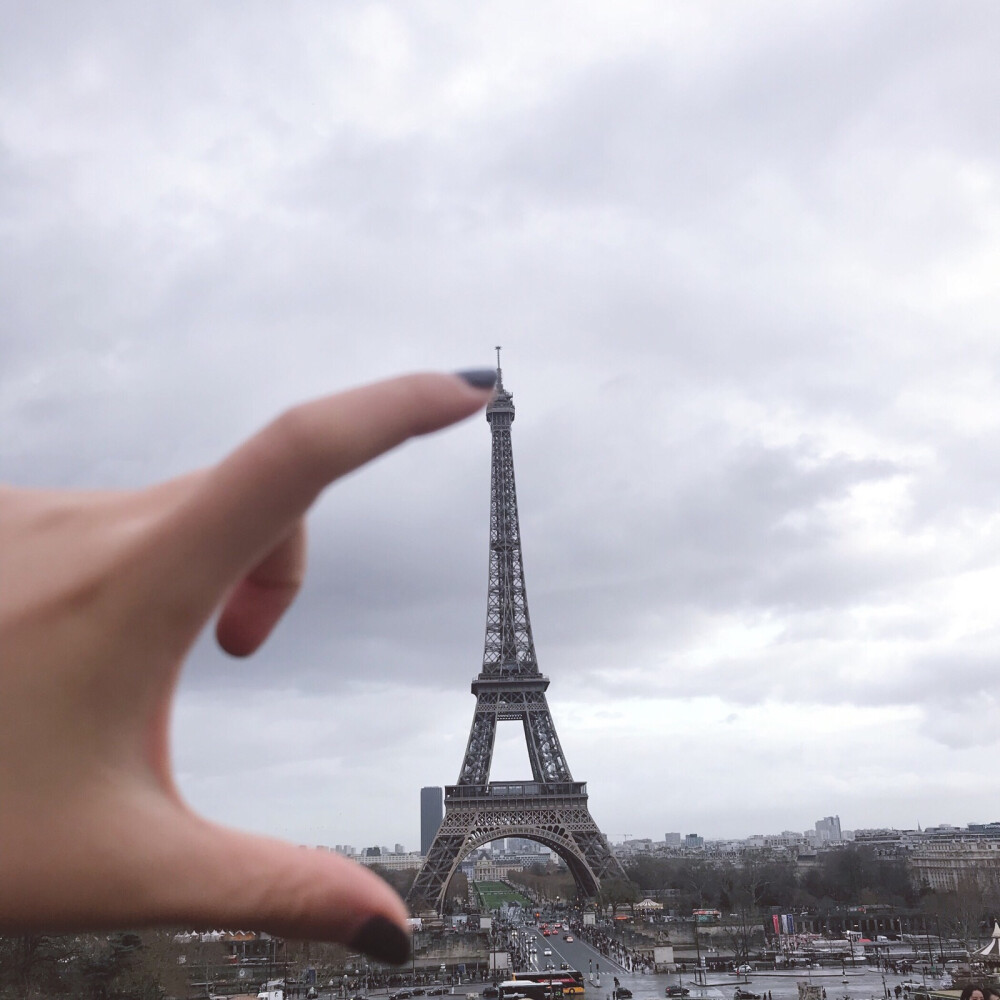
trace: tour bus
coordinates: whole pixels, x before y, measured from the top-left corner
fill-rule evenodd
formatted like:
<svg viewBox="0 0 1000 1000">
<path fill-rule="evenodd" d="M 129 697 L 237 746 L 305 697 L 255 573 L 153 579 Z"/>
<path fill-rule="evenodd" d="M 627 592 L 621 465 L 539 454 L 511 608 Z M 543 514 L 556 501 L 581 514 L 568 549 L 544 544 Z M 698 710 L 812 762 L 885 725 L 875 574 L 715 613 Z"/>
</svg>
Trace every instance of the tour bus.
<svg viewBox="0 0 1000 1000">
<path fill-rule="evenodd" d="M 561 987 L 561 994 L 565 996 L 575 996 L 584 994 L 584 978 L 581 972 L 569 969 L 559 969 L 561 970 L 527 971 L 511 973 L 514 981 L 530 980 L 538 982 L 557 984 Z"/>
<path fill-rule="evenodd" d="M 523 978 L 511 980 L 500 983 L 498 987 L 500 1000 L 519 1000 L 524 997 L 528 1000 L 559 1000 L 563 995 L 561 983 L 556 982 L 542 981 L 537 977 L 532 978 Z"/>
</svg>

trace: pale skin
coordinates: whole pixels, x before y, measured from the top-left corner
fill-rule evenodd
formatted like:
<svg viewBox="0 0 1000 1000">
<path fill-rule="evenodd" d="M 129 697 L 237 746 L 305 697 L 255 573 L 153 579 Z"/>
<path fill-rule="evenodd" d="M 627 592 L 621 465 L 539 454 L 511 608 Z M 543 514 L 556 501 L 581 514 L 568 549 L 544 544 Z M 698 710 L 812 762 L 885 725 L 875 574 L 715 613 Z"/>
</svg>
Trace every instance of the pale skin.
<svg viewBox="0 0 1000 1000">
<path fill-rule="evenodd" d="M 302 585 L 305 563 L 304 513 L 329 483 L 412 436 L 431 432 L 470 415 L 485 405 L 491 395 L 454 375 L 405 376 L 314 401 L 287 411 L 215 466 L 142 490 L 127 492 L 60 492 L 0 489 L 0 932 L 96 930 L 162 924 L 198 927 L 261 928 L 283 936 L 351 943 L 375 917 L 402 929 L 408 911 L 382 879 L 338 856 L 228 829 L 197 815 L 184 803 L 174 783 L 168 737 L 171 706 L 181 666 L 197 635 L 214 618 L 218 644 L 233 656 L 249 656 L 266 639 Z"/>
</svg>

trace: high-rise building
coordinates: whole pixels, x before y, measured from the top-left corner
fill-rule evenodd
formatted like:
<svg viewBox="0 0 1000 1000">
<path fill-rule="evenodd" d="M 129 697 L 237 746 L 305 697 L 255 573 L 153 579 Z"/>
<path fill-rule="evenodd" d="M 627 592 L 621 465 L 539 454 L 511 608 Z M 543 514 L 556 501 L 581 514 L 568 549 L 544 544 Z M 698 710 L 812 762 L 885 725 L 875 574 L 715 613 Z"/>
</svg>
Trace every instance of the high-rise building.
<svg viewBox="0 0 1000 1000">
<path fill-rule="evenodd" d="M 681 844 L 681 834 L 678 832 L 668 832 L 664 834 L 664 842 L 666 847 L 679 847 Z"/>
<path fill-rule="evenodd" d="M 819 843 L 842 843 L 842 838 L 839 816 L 829 816 L 815 822 L 815 828 Z"/>
<path fill-rule="evenodd" d="M 420 853 L 426 855 L 440 827 L 443 817 L 443 788 L 439 786 L 422 788 L 420 799 L 421 806 L 420 811 L 421 818 Z"/>
</svg>

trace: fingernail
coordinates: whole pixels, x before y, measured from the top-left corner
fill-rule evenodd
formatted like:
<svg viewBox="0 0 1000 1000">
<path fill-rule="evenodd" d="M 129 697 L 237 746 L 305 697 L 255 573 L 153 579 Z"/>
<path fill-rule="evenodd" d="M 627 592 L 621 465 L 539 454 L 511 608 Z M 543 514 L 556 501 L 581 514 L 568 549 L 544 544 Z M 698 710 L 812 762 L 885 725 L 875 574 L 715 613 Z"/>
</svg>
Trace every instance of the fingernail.
<svg viewBox="0 0 1000 1000">
<path fill-rule="evenodd" d="M 383 916 L 374 916 L 363 925 L 351 942 L 352 947 L 363 952 L 377 961 L 400 965 L 408 961 L 411 953 L 411 944 L 409 936 L 400 927 Z"/>
<path fill-rule="evenodd" d="M 491 389 L 496 385 L 497 373 L 495 369 L 485 368 L 460 371 L 455 373 L 472 387 L 478 389 Z"/>
</svg>

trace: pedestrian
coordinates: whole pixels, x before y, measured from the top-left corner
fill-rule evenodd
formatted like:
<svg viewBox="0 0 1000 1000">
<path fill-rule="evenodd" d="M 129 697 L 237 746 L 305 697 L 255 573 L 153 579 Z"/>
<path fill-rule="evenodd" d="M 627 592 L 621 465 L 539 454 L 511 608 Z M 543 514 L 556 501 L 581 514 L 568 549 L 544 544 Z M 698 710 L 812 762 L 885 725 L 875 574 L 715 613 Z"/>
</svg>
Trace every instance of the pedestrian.
<svg viewBox="0 0 1000 1000">
<path fill-rule="evenodd" d="M 960 996 L 960 1000 L 985 1000 L 985 992 L 982 986 L 970 983 L 965 986 L 961 992 Z"/>
</svg>

